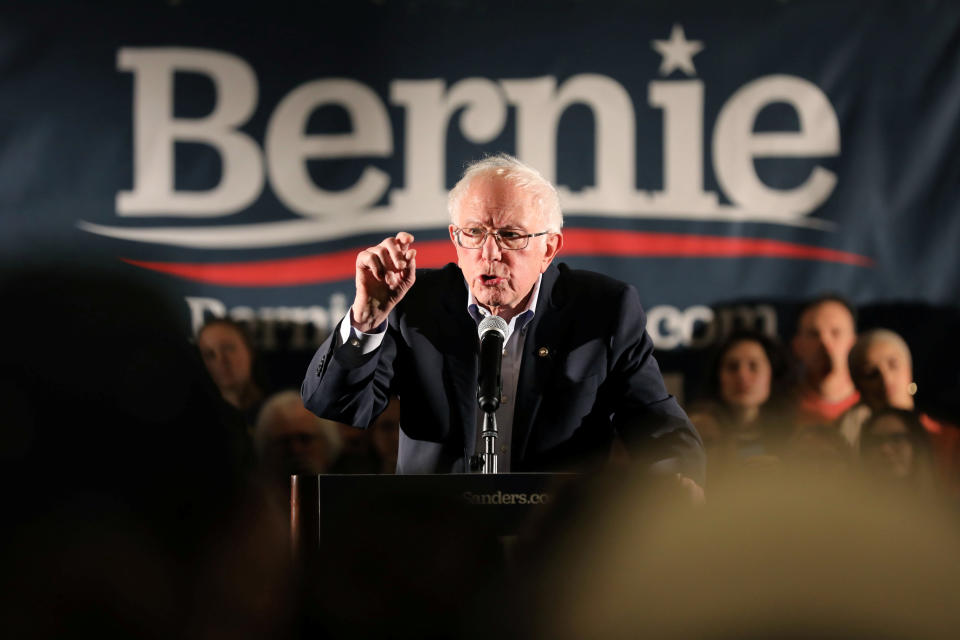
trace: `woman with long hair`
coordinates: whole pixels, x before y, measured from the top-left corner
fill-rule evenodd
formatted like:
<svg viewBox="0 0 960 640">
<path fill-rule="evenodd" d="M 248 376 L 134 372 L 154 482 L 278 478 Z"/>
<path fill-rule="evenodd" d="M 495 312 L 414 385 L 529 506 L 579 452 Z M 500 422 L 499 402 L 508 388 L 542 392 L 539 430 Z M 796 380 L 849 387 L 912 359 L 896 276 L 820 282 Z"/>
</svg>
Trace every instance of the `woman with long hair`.
<svg viewBox="0 0 960 640">
<path fill-rule="evenodd" d="M 721 459 L 710 461 L 711 466 L 726 466 L 730 463 L 769 458 L 780 454 L 782 447 L 792 430 L 789 396 L 795 372 L 787 351 L 776 339 L 757 331 L 742 330 L 733 333 L 720 344 L 712 361 L 707 383 L 707 395 L 716 413 L 715 417 L 722 435 Z"/>
<path fill-rule="evenodd" d="M 204 363 L 214 382 L 225 400 L 242 413 L 249 428 L 255 424 L 259 410 L 263 403 L 265 395 L 262 383 L 256 374 L 255 350 L 249 334 L 241 324 L 228 318 L 214 318 L 204 324 L 197 334 L 196 342 Z"/>
</svg>

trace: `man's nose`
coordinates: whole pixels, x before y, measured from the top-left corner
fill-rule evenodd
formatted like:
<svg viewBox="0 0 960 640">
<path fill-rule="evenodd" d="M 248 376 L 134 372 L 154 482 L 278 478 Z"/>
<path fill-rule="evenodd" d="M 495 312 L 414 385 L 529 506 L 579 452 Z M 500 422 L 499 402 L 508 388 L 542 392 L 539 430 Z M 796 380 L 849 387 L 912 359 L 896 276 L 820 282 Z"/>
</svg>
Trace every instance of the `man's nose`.
<svg viewBox="0 0 960 640">
<path fill-rule="evenodd" d="M 482 257 L 487 261 L 499 260 L 501 256 L 501 250 L 496 238 L 493 234 L 488 234 L 485 238 L 481 250 Z"/>
</svg>

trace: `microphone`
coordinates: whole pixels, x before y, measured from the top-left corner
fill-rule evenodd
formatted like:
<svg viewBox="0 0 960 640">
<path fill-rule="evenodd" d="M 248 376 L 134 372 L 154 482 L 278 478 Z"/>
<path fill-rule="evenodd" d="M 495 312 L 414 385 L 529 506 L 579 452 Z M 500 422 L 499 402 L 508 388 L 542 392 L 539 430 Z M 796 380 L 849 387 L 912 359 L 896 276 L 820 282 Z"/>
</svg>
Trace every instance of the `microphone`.
<svg viewBox="0 0 960 640">
<path fill-rule="evenodd" d="M 508 326 L 507 321 L 497 316 L 491 315 L 485 317 L 479 324 L 478 331 L 480 342 L 478 386 L 477 398 L 480 409 L 487 413 L 492 413 L 499 407 L 502 388 L 501 373 L 501 366 L 503 346 L 506 339 Z"/>
</svg>

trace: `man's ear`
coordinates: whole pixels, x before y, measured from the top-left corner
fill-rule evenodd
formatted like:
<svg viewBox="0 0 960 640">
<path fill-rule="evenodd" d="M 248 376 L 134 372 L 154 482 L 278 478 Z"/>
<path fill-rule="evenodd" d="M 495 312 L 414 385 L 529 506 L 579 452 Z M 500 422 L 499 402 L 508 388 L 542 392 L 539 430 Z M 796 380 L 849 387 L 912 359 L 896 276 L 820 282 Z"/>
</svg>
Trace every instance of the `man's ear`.
<svg viewBox="0 0 960 640">
<path fill-rule="evenodd" d="M 451 240 L 454 243 L 455 247 L 457 245 L 455 236 L 454 231 L 457 227 L 451 223 L 448 227 L 449 236 Z"/>
<path fill-rule="evenodd" d="M 563 246 L 563 236 L 561 232 L 556 232 L 558 233 L 550 234 L 546 240 L 546 251 L 541 263 L 541 273 L 543 273 Z"/>
</svg>

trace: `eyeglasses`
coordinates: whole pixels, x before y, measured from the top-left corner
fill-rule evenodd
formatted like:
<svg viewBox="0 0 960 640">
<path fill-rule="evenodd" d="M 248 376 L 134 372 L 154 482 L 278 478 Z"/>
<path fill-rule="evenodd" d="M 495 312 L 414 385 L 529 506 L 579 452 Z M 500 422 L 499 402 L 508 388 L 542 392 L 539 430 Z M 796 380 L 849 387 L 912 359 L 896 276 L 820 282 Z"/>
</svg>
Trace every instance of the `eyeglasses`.
<svg viewBox="0 0 960 640">
<path fill-rule="evenodd" d="M 481 227 L 463 228 L 457 227 L 453 232 L 459 246 L 469 249 L 480 249 L 484 244 L 488 235 L 493 236 L 499 247 L 508 250 L 521 250 L 527 247 L 531 238 L 553 233 L 549 230 L 530 234 L 525 234 L 517 231 L 504 229 L 489 231 Z"/>
</svg>

